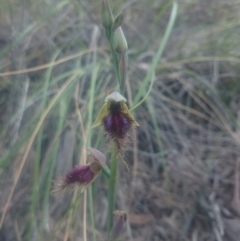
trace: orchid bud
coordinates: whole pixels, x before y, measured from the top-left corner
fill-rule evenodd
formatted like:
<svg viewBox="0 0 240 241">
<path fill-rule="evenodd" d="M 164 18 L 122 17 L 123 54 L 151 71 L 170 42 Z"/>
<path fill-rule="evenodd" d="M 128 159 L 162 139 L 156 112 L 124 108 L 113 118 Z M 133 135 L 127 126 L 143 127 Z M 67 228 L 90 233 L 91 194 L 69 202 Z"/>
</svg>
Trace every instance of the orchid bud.
<svg viewBox="0 0 240 241">
<path fill-rule="evenodd" d="M 115 217 L 115 223 L 113 227 L 111 237 L 111 241 L 115 241 L 119 239 L 123 232 L 126 224 L 127 219 L 127 215 L 126 212 L 117 210 L 118 211 L 114 211 L 113 213 Z"/>
<path fill-rule="evenodd" d="M 116 52 L 121 53 L 123 51 L 125 52 L 128 48 L 127 40 L 126 40 L 125 36 L 121 27 L 118 27 L 114 32 L 113 38 L 114 48 Z"/>
<path fill-rule="evenodd" d="M 103 0 L 102 3 L 102 12 L 101 14 L 102 24 L 104 27 L 106 31 L 106 35 L 109 40 L 110 40 L 111 32 L 112 31 L 113 19 L 112 13 L 107 1 L 105 0 Z"/>
</svg>

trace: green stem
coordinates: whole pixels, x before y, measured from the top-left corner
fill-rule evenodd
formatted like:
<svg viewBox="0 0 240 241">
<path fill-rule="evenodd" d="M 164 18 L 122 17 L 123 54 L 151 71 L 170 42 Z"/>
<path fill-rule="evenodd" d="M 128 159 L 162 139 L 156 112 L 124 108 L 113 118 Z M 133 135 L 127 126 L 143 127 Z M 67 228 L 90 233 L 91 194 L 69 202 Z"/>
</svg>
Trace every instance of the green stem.
<svg viewBox="0 0 240 241">
<path fill-rule="evenodd" d="M 92 122 L 92 118 L 94 107 L 94 100 L 96 83 L 99 69 L 99 65 L 96 65 L 95 60 L 94 63 L 94 67 L 91 80 L 91 85 L 90 92 L 89 97 L 90 95 L 88 111 L 89 109 L 88 116 L 88 123 L 87 130 L 90 130 L 90 127 Z M 89 188 L 88 196 L 89 200 L 89 205 L 90 215 L 92 234 L 92 240 L 94 241 L 98 240 L 96 238 L 95 225 L 94 214 L 93 189 L 92 185 L 90 185 Z M 92 136 L 91 132 L 90 131 L 88 137 L 87 142 L 88 146 L 91 146 Z"/>
<path fill-rule="evenodd" d="M 88 189 L 89 199 L 89 206 L 90 216 L 92 227 L 91 226 L 93 238 L 92 240 L 97 240 L 96 237 L 95 226 L 94 217 L 93 198 L 93 187 L 91 184 Z"/>
<path fill-rule="evenodd" d="M 113 224 L 113 214 L 115 203 L 116 186 L 117 180 L 118 159 L 118 155 L 117 151 L 114 151 L 113 156 L 111 162 L 111 168 L 109 184 L 108 197 L 108 240 L 110 237 L 110 235 Z"/>
<path fill-rule="evenodd" d="M 121 79 L 119 71 L 119 61 L 115 50 L 114 49 L 114 43 L 113 34 L 115 33 L 111 33 L 110 42 L 111 51 L 113 60 L 113 64 L 116 72 L 117 77 L 117 81 L 118 87 L 119 89 L 121 85 L 120 86 Z"/>
<path fill-rule="evenodd" d="M 141 86 L 138 91 L 137 95 L 136 95 L 132 104 L 133 106 L 137 105 L 137 104 L 146 91 L 145 91 L 148 84 L 152 77 L 155 73 L 156 68 L 162 55 L 164 50 L 165 50 L 167 44 L 171 33 L 174 26 L 175 21 L 177 16 L 178 6 L 177 2 L 173 2 L 173 4 L 170 19 L 169 18 L 168 24 L 162 39 L 157 51 L 154 57 L 151 65 L 144 79 L 141 84 Z"/>
<path fill-rule="evenodd" d="M 110 177 L 110 168 L 109 170 L 108 166 L 105 165 L 105 167 L 104 165 L 102 170 L 104 175 L 109 179 Z"/>
</svg>

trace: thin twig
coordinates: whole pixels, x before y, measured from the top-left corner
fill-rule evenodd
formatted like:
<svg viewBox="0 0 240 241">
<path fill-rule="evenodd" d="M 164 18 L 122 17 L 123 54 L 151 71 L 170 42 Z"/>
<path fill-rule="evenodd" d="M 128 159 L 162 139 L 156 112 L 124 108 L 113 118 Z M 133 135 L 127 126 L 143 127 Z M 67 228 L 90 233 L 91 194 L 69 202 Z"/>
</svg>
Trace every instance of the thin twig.
<svg viewBox="0 0 240 241">
<path fill-rule="evenodd" d="M 87 49 L 75 54 L 68 56 L 65 57 L 58 60 L 57 61 L 42 65 L 30 68 L 20 70 L 16 71 L 12 71 L 8 72 L 0 73 L 0 77 L 8 76 L 13 75 L 23 74 L 25 73 L 34 72 L 39 70 L 46 69 L 50 67 L 55 66 L 73 59 L 89 53 L 94 52 L 98 52 L 102 54 L 107 58 L 107 56 L 103 50 L 105 49 L 103 48 L 97 48 L 91 49 Z"/>
</svg>

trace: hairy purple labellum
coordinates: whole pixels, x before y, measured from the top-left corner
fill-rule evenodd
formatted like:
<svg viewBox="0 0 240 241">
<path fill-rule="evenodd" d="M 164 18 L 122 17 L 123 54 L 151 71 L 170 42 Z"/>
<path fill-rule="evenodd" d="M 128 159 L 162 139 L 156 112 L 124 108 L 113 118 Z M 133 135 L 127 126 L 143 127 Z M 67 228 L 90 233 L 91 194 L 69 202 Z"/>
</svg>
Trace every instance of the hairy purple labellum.
<svg viewBox="0 0 240 241">
<path fill-rule="evenodd" d="M 131 128 L 131 121 L 127 115 L 121 112 L 121 103 L 119 102 L 112 102 L 110 105 L 110 109 L 109 113 L 103 120 L 103 125 L 106 132 L 112 137 L 118 139 L 116 138 L 123 139 L 126 135 L 126 134 Z"/>
<path fill-rule="evenodd" d="M 103 126 L 105 133 L 108 141 L 116 147 L 120 153 L 128 143 L 131 143 L 132 139 L 132 130 L 139 124 L 135 120 L 131 113 L 126 104 L 126 100 L 121 94 L 117 92 L 113 92 L 105 98 L 105 102 L 98 115 L 92 127 Z"/>
<path fill-rule="evenodd" d="M 52 191 L 53 194 L 66 189 L 67 188 L 77 184 L 81 186 L 83 192 L 83 190 L 90 184 L 94 181 L 97 176 L 101 173 L 102 169 L 105 164 L 106 158 L 103 153 L 93 148 L 89 147 L 88 149 L 91 154 L 87 156 L 87 160 L 88 164 L 84 165 L 80 165 L 76 166 L 71 170 L 64 176 L 62 177 L 55 183 L 54 188 Z"/>
<path fill-rule="evenodd" d="M 65 177 L 65 181 L 66 185 L 71 184 L 77 183 L 82 184 L 86 184 L 90 183 L 93 179 L 94 177 L 94 173 L 91 169 L 89 165 L 87 166 L 75 166 Z"/>
</svg>

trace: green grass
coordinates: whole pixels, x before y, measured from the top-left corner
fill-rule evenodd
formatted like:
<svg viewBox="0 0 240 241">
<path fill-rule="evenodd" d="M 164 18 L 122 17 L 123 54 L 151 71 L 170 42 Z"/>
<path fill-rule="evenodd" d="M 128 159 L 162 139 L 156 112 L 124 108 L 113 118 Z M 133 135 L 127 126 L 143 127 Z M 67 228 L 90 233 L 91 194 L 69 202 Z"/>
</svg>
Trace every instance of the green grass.
<svg viewBox="0 0 240 241">
<path fill-rule="evenodd" d="M 238 47 L 239 24 L 238 17 L 239 6 L 233 1 L 225 4 L 213 0 L 210 5 L 195 1 L 181 2 L 177 5 L 171 1 L 144 1 L 115 3 L 110 1 L 114 16 L 122 11 L 124 18 L 123 30 L 128 42 L 128 72 L 125 98 L 129 100 L 130 108 L 141 127 L 136 127 L 137 149 L 133 150 L 133 145 L 128 145 L 125 159 L 131 171 L 125 170 L 124 164 L 119 160 L 120 179 L 118 185 L 120 192 L 111 196 L 112 201 L 108 211 L 107 205 L 108 191 L 115 192 L 113 185 L 108 187 L 106 175 L 102 175 L 88 188 L 86 218 L 84 218 L 84 196 L 77 192 L 67 192 L 59 197 L 54 197 L 50 194 L 54 181 L 80 162 L 86 146 L 92 146 L 104 152 L 106 148 L 102 132 L 91 127 L 104 101 L 105 96 L 116 89 L 117 77 L 111 58 L 111 49 L 104 35 L 104 30 L 101 25 L 101 2 L 60 1 L 53 3 L 49 1 L 36 2 L 23 0 L 17 7 L 14 1 L 7 3 L 1 3 L 1 24 L 9 30 L 13 27 L 20 28 L 12 41 L 4 41 L 12 36 L 0 29 L 0 42 L 3 46 L 0 55 L 0 143 L 0 180 L 1 196 L 0 200 L 2 228 L 0 232 L 0 239 L 9 240 L 80 240 L 85 232 L 89 240 L 105 240 L 110 233 L 110 228 L 113 224 L 113 216 L 107 225 L 107 216 L 116 208 L 125 210 L 134 215 L 150 215 L 155 224 L 143 223 L 137 224 L 130 218 L 125 240 L 134 240 L 143 237 L 147 240 L 156 239 L 163 235 L 160 227 L 167 225 L 164 220 L 172 218 L 177 227 L 166 228 L 166 240 L 175 240 L 185 221 L 184 216 L 190 210 L 197 197 L 195 193 L 203 187 L 209 196 L 212 187 L 206 180 L 214 178 L 215 173 L 223 177 L 223 184 L 216 189 L 220 199 L 228 208 L 233 193 L 226 184 L 228 180 L 224 173 L 224 168 L 228 166 L 230 175 L 234 172 L 235 156 L 239 156 L 239 147 L 240 139 L 237 133 L 239 129 L 238 113 L 239 109 L 239 74 L 240 51 Z M 12 67 L 11 58 L 18 59 L 17 55 L 12 56 L 31 35 L 30 46 L 25 53 L 25 71 Z M 29 76 L 29 86 L 27 92 L 25 105 L 20 109 L 16 108 L 21 96 L 13 93 L 21 93 L 20 76 Z M 60 163 L 59 153 L 65 148 L 68 131 L 73 131 L 72 148 L 66 155 L 67 159 L 64 163 Z M 18 139 L 11 147 L 8 143 L 12 126 L 23 115 L 18 131 Z M 208 237 L 214 237 L 211 227 L 206 228 L 200 219 L 197 221 Z M 194 176 L 197 180 L 190 189 L 188 180 Z M 106 151 L 107 164 L 110 168 L 111 154 Z M 185 238 L 191 240 L 192 228 L 186 228 L 189 232 Z M 168 215 L 175 212 L 180 219 Z M 134 164 L 137 169 L 136 175 L 132 173 Z M 128 208 L 130 196 L 134 199 Z M 162 217 L 158 216 L 158 210 L 162 210 Z M 15 20 L 24 23 L 16 26 Z M 100 35 L 94 34 L 97 26 Z M 79 119 L 79 110 L 83 124 Z M 229 192 L 224 196 L 225 188 Z"/>
</svg>

